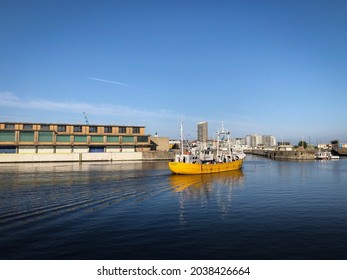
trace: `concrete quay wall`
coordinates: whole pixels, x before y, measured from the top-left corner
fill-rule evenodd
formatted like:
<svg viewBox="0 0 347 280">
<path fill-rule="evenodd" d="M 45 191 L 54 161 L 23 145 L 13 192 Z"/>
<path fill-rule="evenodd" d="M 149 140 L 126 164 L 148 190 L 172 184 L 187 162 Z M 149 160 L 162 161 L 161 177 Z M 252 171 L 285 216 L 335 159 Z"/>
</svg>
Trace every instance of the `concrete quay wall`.
<svg viewBox="0 0 347 280">
<path fill-rule="evenodd" d="M 156 161 L 161 160 L 165 161 L 169 160 L 173 160 L 174 158 L 175 157 L 173 152 L 161 151 L 145 151 L 147 152 L 142 152 L 142 160 L 145 161 Z"/>
<path fill-rule="evenodd" d="M 315 158 L 315 152 L 314 150 L 310 151 L 276 151 L 256 150 L 247 150 L 249 151 L 245 151 L 245 153 L 257 155 L 266 157 L 271 159 L 278 160 L 314 160 Z"/>
<path fill-rule="evenodd" d="M 0 154 L 0 163 L 9 163 L 42 162 L 75 162 L 98 161 L 150 161 L 171 160 L 173 157 L 173 153 L 168 152 L 159 151 L 161 152 L 142 152 L 102 153 L 64 153 L 52 154 L 54 153 L 40 154 L 35 153 L 29 154 Z"/>
</svg>

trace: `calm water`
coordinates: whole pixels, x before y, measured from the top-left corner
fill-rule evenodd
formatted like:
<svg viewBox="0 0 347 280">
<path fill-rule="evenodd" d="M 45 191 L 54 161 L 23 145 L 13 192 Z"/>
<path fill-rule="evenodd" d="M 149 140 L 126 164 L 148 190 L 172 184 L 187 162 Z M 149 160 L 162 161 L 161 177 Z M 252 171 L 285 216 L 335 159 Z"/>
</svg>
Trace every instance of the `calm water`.
<svg viewBox="0 0 347 280">
<path fill-rule="evenodd" d="M 254 156 L 248 156 L 242 171 L 206 175 L 182 176 L 169 174 L 166 163 L 138 163 L 30 164 L 0 165 L 0 259 L 347 259 L 347 160 L 331 161 L 294 162 L 274 161 Z"/>
</svg>

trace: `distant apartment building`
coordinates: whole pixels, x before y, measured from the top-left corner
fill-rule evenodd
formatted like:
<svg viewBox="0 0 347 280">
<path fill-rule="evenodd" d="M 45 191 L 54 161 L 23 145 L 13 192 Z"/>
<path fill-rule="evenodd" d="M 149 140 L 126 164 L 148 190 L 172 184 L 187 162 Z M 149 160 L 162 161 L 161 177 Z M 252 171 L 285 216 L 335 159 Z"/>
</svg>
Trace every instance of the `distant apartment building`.
<svg viewBox="0 0 347 280">
<path fill-rule="evenodd" d="M 208 122 L 199 122 L 197 125 L 197 140 L 203 143 L 206 143 L 208 140 Z"/>
<path fill-rule="evenodd" d="M 231 141 L 232 147 L 238 150 L 242 150 L 247 148 L 246 141 L 246 139 L 244 138 L 233 138 L 235 139 L 231 139 Z"/>
<path fill-rule="evenodd" d="M 274 136 L 270 135 L 263 135 L 262 138 L 262 143 L 266 148 L 275 147 L 276 145 L 276 138 Z"/>
<path fill-rule="evenodd" d="M 250 148 L 252 143 L 252 136 L 251 135 L 247 135 L 245 138 L 245 142 L 246 146 Z"/>
<path fill-rule="evenodd" d="M 268 148 L 276 146 L 276 139 L 274 136 L 270 135 L 262 135 L 255 134 L 251 135 L 247 135 L 245 138 L 245 142 L 246 146 L 253 148 L 261 147 L 262 148 Z"/>
<path fill-rule="evenodd" d="M 151 146 L 150 137 L 146 135 L 144 126 L 99 125 L 79 124 L 63 124 L 41 123 L 14 123 L 4 122 L 0 124 L 0 153 L 71 153 L 116 152 L 124 152 L 149 151 Z"/>
<path fill-rule="evenodd" d="M 253 134 L 255 135 L 252 135 L 252 147 L 258 147 L 256 146 L 261 145 L 263 144 L 262 141 L 262 136 L 257 134 Z"/>
<path fill-rule="evenodd" d="M 254 135 L 248 135 L 245 137 L 246 141 L 246 145 L 249 147 L 253 148 L 257 147 L 257 146 L 262 144 L 262 136 L 257 134 L 252 134 Z"/>
</svg>

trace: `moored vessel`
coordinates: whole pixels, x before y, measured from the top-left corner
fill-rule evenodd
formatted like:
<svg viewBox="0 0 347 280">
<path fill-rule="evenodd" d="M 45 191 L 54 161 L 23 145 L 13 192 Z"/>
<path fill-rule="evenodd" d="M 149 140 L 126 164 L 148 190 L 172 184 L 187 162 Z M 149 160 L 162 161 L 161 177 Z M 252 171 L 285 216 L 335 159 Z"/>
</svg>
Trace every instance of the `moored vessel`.
<svg viewBox="0 0 347 280">
<path fill-rule="evenodd" d="M 328 151 L 320 151 L 315 154 L 315 159 L 322 160 L 329 160 L 338 159 L 341 158 L 337 155 L 332 155 L 332 153 Z"/>
</svg>

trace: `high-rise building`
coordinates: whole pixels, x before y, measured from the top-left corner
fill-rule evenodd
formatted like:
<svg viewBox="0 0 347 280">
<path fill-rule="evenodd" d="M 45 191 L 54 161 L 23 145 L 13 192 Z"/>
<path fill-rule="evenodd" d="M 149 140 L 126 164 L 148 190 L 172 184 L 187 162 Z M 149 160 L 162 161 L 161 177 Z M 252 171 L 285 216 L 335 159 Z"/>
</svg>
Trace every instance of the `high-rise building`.
<svg viewBox="0 0 347 280">
<path fill-rule="evenodd" d="M 276 146 L 276 138 L 274 136 L 270 135 L 263 135 L 262 138 L 262 143 L 266 148 L 270 148 L 271 147 Z"/>
<path fill-rule="evenodd" d="M 253 146 L 251 146 L 252 140 L 252 136 L 251 135 L 247 135 L 246 137 L 245 135 L 245 142 L 246 146 L 251 147 Z"/>
<path fill-rule="evenodd" d="M 208 140 L 208 122 L 199 122 L 197 125 L 197 140 L 201 142 L 207 142 Z"/>
<path fill-rule="evenodd" d="M 254 134 L 252 135 L 247 135 L 245 138 L 245 143 L 248 147 L 255 148 L 261 145 L 262 146 L 266 148 L 268 148 L 276 146 L 276 139 L 274 136 L 270 135 L 262 135 Z"/>
<path fill-rule="evenodd" d="M 262 136 L 257 134 L 253 134 L 251 140 L 251 147 L 257 147 L 259 145 L 263 144 L 262 141 Z"/>
</svg>

